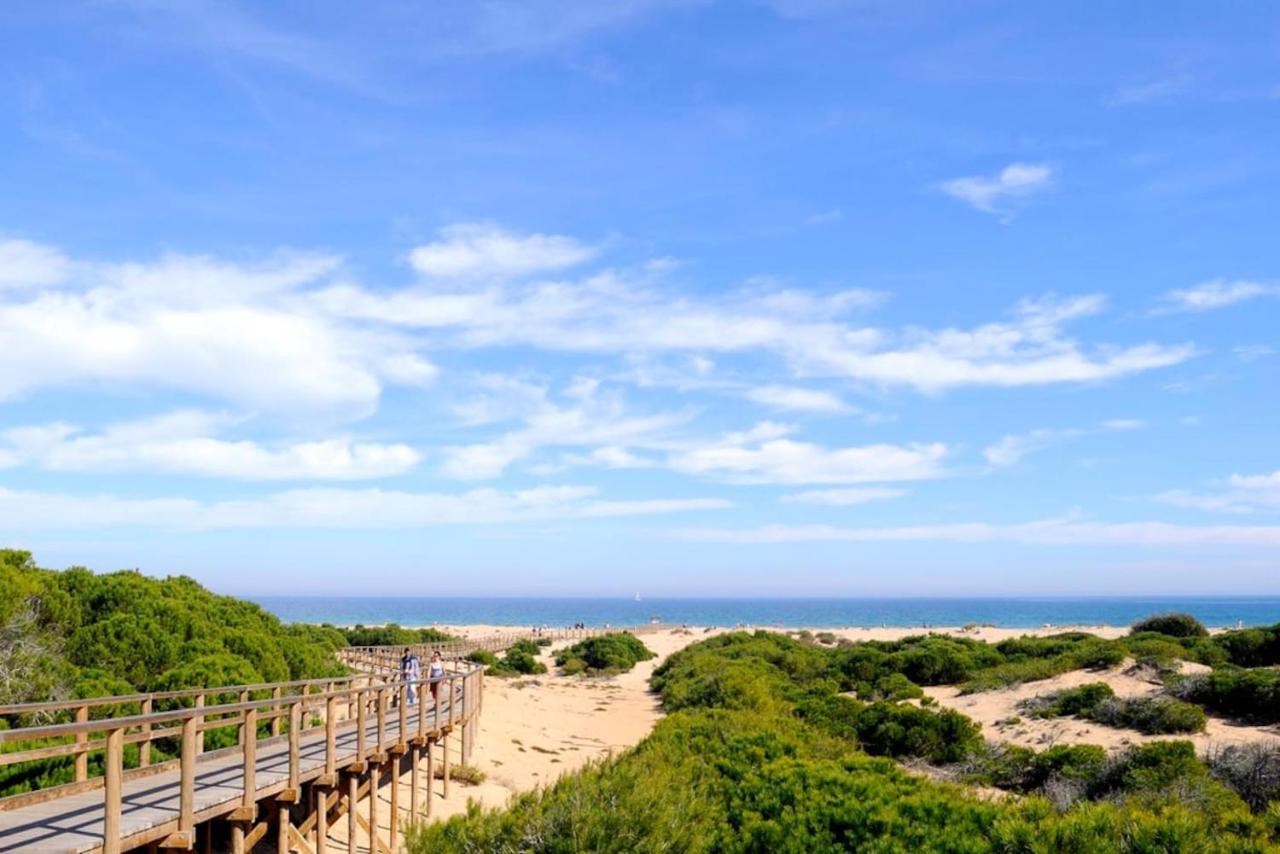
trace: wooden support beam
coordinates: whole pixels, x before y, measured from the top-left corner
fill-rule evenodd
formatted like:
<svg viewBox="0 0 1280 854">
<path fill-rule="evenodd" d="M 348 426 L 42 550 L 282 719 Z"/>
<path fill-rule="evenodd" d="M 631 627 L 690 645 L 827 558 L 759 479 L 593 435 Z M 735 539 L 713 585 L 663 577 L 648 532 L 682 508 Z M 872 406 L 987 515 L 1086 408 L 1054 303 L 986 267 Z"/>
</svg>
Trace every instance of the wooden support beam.
<svg viewBox="0 0 1280 854">
<path fill-rule="evenodd" d="M 288 825 L 288 832 L 290 843 L 303 854 L 320 854 L 324 849 L 313 849 L 299 831 L 291 825 Z"/>
<path fill-rule="evenodd" d="M 254 825 L 245 838 L 244 844 L 247 851 L 251 851 L 256 844 L 263 839 L 271 827 L 270 823 L 265 821 Z"/>
<path fill-rule="evenodd" d="M 347 806 L 348 828 L 348 854 L 357 854 L 357 846 L 358 812 L 357 808 L 358 800 L 357 790 L 358 784 L 355 775 L 348 775 L 348 799 Z"/>
<path fill-rule="evenodd" d="M 434 743 L 429 741 L 426 747 L 426 769 L 427 787 L 426 791 L 427 795 L 425 813 L 426 817 L 431 818 L 433 807 L 433 793 L 432 795 L 434 776 Z"/>
<path fill-rule="evenodd" d="M 391 849 L 396 849 L 399 819 L 399 810 L 400 770 L 401 766 L 400 757 L 396 756 L 391 762 L 390 814 L 388 839 Z"/>
</svg>

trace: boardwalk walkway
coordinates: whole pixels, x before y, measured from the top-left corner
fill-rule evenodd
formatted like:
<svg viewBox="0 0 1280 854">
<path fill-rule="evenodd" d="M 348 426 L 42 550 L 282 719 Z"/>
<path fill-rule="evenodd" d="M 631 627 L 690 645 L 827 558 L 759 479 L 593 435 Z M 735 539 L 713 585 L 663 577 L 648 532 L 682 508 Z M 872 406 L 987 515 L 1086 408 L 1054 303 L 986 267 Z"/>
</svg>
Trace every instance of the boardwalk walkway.
<svg viewBox="0 0 1280 854">
<path fill-rule="evenodd" d="M 0 814 L 0 851 L 36 854 L 67 854 L 100 850 L 104 833 L 104 805 L 102 792 L 85 792 L 43 803 L 33 804 Z M 124 839 L 152 837 L 179 822 L 181 770 L 174 770 L 123 783 L 120 835 Z M 244 802 L 243 760 L 239 749 L 203 755 L 198 759 L 194 782 L 193 807 L 196 816 L 228 813 Z M 282 793 L 290 784 L 290 746 L 288 736 L 278 736 L 258 742 L 254 772 L 256 802 Z M 298 782 L 309 784 L 324 774 L 326 766 L 326 732 L 313 730 L 300 737 L 298 749 Z M 355 764 L 358 754 L 356 720 L 337 724 L 335 762 L 341 769 Z M 420 727 L 417 708 L 407 719 L 404 740 L 397 715 L 386 722 L 381 746 L 391 748 L 414 737 Z M 428 699 L 423 722 L 428 732 L 439 736 L 442 732 L 434 706 Z M 371 745 L 380 744 L 377 721 L 365 721 L 365 743 Z M 439 718 L 447 727 L 449 718 L 449 702 L 442 696 Z"/>
</svg>

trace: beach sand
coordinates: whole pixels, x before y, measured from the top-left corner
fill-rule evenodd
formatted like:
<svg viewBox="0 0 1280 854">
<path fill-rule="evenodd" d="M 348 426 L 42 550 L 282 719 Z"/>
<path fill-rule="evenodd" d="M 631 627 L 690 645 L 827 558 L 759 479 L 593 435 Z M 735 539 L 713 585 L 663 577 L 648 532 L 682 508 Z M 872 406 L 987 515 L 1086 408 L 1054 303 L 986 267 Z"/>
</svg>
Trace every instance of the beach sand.
<svg viewBox="0 0 1280 854">
<path fill-rule="evenodd" d="M 607 679 L 558 676 L 552 655 L 569 642 L 558 642 L 540 655 L 550 673 L 531 677 L 486 679 L 484 707 L 470 765 L 487 775 L 479 786 L 453 783 L 449 799 L 443 799 L 440 780 L 434 782 L 431 795 L 433 821 L 464 813 L 470 800 L 489 808 L 506 806 L 513 795 L 553 783 L 558 777 L 641 742 L 662 715 L 657 697 L 648 692 L 648 677 L 667 656 L 693 643 L 738 627 L 690 627 L 642 633 L 642 641 L 659 656 L 636 667 L 629 673 Z M 1029 718 L 1016 707 L 1020 700 L 1085 682 L 1106 681 L 1122 697 L 1156 693 L 1159 686 L 1131 669 L 1128 662 L 1105 672 L 1080 671 L 1011 688 L 960 697 L 956 687 L 933 687 L 925 690 L 942 705 L 956 709 L 980 722 L 987 739 L 1042 748 L 1055 743 L 1094 743 L 1115 751 L 1129 744 L 1174 736 L 1146 736 L 1070 718 L 1039 720 Z M 1096 626 L 1055 626 L 1031 629 L 940 627 L 860 627 L 808 629 L 815 635 L 826 632 L 851 640 L 891 640 L 931 632 L 995 642 L 1012 637 L 1084 631 L 1109 639 L 1123 636 L 1128 627 Z M 1212 745 L 1280 738 L 1276 727 L 1247 727 L 1212 718 L 1206 733 L 1190 737 L 1201 751 Z M 437 627 L 458 635 L 474 637 L 512 632 L 516 627 L 469 625 Z M 383 786 L 381 814 L 384 828 L 389 827 L 390 787 Z M 406 811 L 409 803 L 409 774 L 403 775 L 399 802 Z M 460 741 L 450 738 L 451 763 L 459 763 Z M 768 626 L 752 627 L 747 630 L 799 631 Z M 1022 721 L 1015 725 L 1002 723 L 1015 715 Z M 338 827 L 333 845 L 343 837 Z"/>
</svg>

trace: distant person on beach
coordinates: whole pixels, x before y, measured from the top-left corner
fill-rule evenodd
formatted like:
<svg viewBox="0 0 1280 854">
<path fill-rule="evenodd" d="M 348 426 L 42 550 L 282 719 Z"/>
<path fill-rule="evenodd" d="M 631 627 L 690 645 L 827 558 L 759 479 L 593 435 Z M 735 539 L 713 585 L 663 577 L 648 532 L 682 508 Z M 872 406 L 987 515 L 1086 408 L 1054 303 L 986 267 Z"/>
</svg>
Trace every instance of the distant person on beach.
<svg viewBox="0 0 1280 854">
<path fill-rule="evenodd" d="M 430 687 L 434 705 L 438 707 L 439 703 L 439 692 L 440 682 L 443 678 L 445 673 L 440 651 L 434 650 L 429 664 L 428 675 L 430 682 Z"/>
<path fill-rule="evenodd" d="M 411 649 L 406 647 L 400 661 L 400 678 L 407 683 L 406 695 L 408 704 L 413 705 L 417 703 L 418 682 L 421 677 L 421 669 L 418 657 L 412 653 Z"/>
</svg>

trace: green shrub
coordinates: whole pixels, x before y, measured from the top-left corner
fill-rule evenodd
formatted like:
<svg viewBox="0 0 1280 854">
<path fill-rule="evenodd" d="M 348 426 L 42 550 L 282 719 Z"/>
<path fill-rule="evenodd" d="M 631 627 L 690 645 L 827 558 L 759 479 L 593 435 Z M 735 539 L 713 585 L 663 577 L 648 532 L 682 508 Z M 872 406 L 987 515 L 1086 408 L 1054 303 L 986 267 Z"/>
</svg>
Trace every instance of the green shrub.
<svg viewBox="0 0 1280 854">
<path fill-rule="evenodd" d="M 1088 714 L 1089 718 L 1105 725 L 1130 728 L 1146 734 L 1166 734 L 1202 732 L 1205 728 L 1208 719 L 1200 707 L 1168 697 L 1141 697 L 1121 700 L 1111 700 L 1100 703 Z"/>
<path fill-rule="evenodd" d="M 1252 668 L 1280 665 L 1280 622 L 1273 626 L 1224 632 L 1212 638 L 1214 645 L 1223 652 L 1226 661 L 1216 662 L 1203 662 L 1210 664 L 1233 664 L 1240 667 Z"/>
<path fill-rule="evenodd" d="M 1075 715 L 1110 726 L 1130 728 L 1148 734 L 1186 733 L 1203 731 L 1207 721 L 1204 711 L 1197 706 L 1168 697 L 1139 697 L 1122 699 L 1116 698 L 1113 690 L 1105 683 L 1089 683 L 1023 702 L 1023 707 L 1036 717 L 1047 717 Z"/>
<path fill-rule="evenodd" d="M 498 658 L 495 654 L 487 650 L 481 649 L 477 649 L 468 654 L 466 659 L 471 662 L 483 665 L 487 667 L 492 667 L 497 664 Z"/>
<path fill-rule="evenodd" d="M 508 677 L 520 675 L 536 675 L 548 673 L 547 666 L 524 648 L 513 647 L 508 650 L 503 658 L 496 660 L 494 664 L 488 667 L 487 672 L 491 675 L 499 677 Z"/>
<path fill-rule="evenodd" d="M 1280 721 L 1280 670 L 1265 668 L 1224 668 L 1214 670 L 1207 674 L 1179 677 L 1170 681 L 1170 690 L 1181 699 L 1200 705 L 1225 716 L 1261 723 L 1272 723 Z"/>
<path fill-rule="evenodd" d="M 404 628 L 393 622 L 384 625 L 367 627 L 360 624 L 342 631 L 348 644 L 352 646 L 398 646 L 435 643 L 457 640 L 453 636 L 431 627 L 414 629 Z"/>
<path fill-rule="evenodd" d="M 630 671 L 637 663 L 657 657 L 640 640 L 630 633 L 621 632 L 592 637 L 581 641 L 559 652 L 556 657 L 556 664 L 563 668 L 574 662 L 582 663 L 571 668 L 573 673 L 614 674 Z"/>
<path fill-rule="evenodd" d="M 1151 632 L 1179 638 L 1198 637 L 1208 636 L 1209 632 L 1201 622 L 1191 615 L 1184 613 L 1171 612 L 1165 614 L 1155 615 L 1136 622 L 1131 628 L 1131 633 Z"/>
<path fill-rule="evenodd" d="M 1089 683 L 1059 691 L 1049 695 L 1030 699 L 1019 704 L 1036 717 L 1050 717 L 1076 715 L 1087 716 L 1103 701 L 1112 699 L 1116 696 L 1109 684 L 1100 683 Z"/>
<path fill-rule="evenodd" d="M 845 697 L 828 695 L 808 698 L 797 705 L 796 712 L 802 720 L 834 736 L 854 741 L 868 754 L 895 757 L 918 757 L 937 763 L 952 763 L 964 759 L 981 745 L 980 728 L 972 720 L 953 710 L 936 711 L 886 702 L 865 703 Z"/>
</svg>

